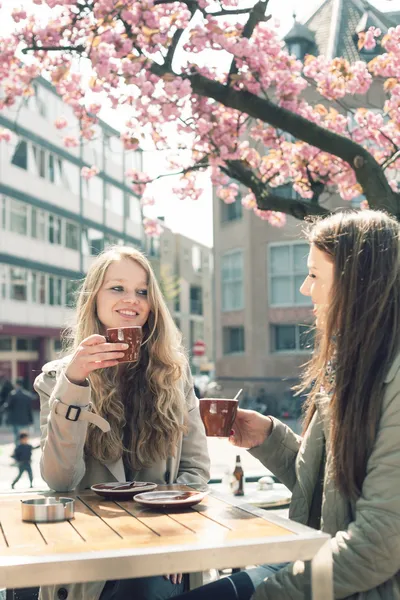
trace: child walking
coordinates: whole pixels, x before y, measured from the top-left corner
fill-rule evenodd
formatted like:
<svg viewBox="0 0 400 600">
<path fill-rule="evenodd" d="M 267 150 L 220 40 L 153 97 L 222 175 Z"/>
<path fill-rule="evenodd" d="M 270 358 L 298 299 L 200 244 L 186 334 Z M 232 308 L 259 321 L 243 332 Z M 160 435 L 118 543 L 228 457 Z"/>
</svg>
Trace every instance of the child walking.
<svg viewBox="0 0 400 600">
<path fill-rule="evenodd" d="M 19 473 L 15 480 L 13 482 L 11 486 L 14 489 L 15 484 L 18 482 L 24 472 L 26 471 L 28 475 L 30 482 L 30 487 L 33 488 L 33 477 L 31 465 L 32 450 L 40 448 L 40 445 L 33 447 L 29 442 L 29 437 L 27 433 L 20 433 L 19 438 L 19 445 L 17 445 L 14 452 L 12 456 L 18 463 Z"/>
</svg>

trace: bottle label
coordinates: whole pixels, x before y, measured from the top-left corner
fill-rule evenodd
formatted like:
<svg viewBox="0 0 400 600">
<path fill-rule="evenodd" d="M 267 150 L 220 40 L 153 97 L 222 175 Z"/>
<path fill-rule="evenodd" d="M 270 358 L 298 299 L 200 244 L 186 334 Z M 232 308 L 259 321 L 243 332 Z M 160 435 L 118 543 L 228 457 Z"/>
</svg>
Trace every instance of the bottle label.
<svg viewBox="0 0 400 600">
<path fill-rule="evenodd" d="M 240 484 L 239 480 L 235 478 L 232 478 L 231 487 L 232 491 L 234 494 L 239 490 L 239 486 Z"/>
</svg>

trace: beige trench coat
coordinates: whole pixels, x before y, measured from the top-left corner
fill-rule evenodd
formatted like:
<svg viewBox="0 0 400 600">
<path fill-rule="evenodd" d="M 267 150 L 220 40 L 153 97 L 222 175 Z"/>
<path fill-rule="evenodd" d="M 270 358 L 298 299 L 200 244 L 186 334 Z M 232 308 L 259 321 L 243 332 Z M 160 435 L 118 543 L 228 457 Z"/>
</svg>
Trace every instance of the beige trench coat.
<svg viewBox="0 0 400 600">
<path fill-rule="evenodd" d="M 41 407 L 40 419 L 41 435 L 41 475 L 50 488 L 59 491 L 89 488 L 96 483 L 111 481 L 126 481 L 122 458 L 113 463 L 103 464 L 92 458 L 84 459 L 84 448 L 88 423 L 82 420 L 71 421 L 54 412 L 54 403 L 60 402 L 65 405 L 76 405 L 87 411 L 91 396 L 91 388 L 72 384 L 64 374 L 66 364 L 65 360 L 54 361 L 44 366 L 41 374 L 37 377 L 34 386 L 40 397 Z M 136 479 L 158 483 L 169 483 L 206 484 L 209 479 L 210 464 L 204 427 L 200 417 L 198 401 L 190 381 L 184 392 L 188 411 L 189 434 L 180 439 L 175 457 L 167 459 L 137 473 Z M 105 581 L 41 587 L 40 600 L 57 600 L 61 597 L 71 600 L 99 600 Z"/>
</svg>

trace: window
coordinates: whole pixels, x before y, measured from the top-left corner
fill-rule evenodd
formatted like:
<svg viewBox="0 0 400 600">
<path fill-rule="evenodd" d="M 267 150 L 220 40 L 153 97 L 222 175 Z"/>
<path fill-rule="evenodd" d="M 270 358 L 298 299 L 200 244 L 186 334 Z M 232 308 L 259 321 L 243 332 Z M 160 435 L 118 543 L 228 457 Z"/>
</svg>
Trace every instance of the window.
<svg viewBox="0 0 400 600">
<path fill-rule="evenodd" d="M 66 306 L 71 308 L 75 307 L 76 304 L 77 292 L 80 286 L 80 281 L 78 280 L 66 280 Z"/>
<path fill-rule="evenodd" d="M 10 295 L 11 299 L 21 301 L 27 301 L 27 273 L 25 269 L 12 267 L 10 270 Z"/>
<path fill-rule="evenodd" d="M 36 109 L 39 114 L 43 117 L 47 117 L 47 107 L 46 96 L 47 94 L 45 89 L 40 86 L 36 84 L 33 85 L 34 88 L 35 96 L 34 95 L 35 101 Z"/>
<path fill-rule="evenodd" d="M 244 308 L 243 289 L 243 253 L 240 249 L 236 251 L 230 252 L 222 256 L 221 267 L 222 295 L 222 310 L 225 311 L 240 310 Z"/>
<path fill-rule="evenodd" d="M 12 339 L 13 338 L 9 337 L 0 336 L 0 352 L 3 351 L 11 351 L 12 349 Z"/>
<path fill-rule="evenodd" d="M 190 314 L 201 315 L 203 314 L 202 293 L 202 287 L 190 286 Z"/>
<path fill-rule="evenodd" d="M 98 254 L 103 250 L 104 246 L 104 240 L 103 233 L 94 229 L 90 228 L 83 231 L 82 238 L 83 248 L 84 254 L 94 256 Z"/>
<path fill-rule="evenodd" d="M 62 239 L 62 222 L 61 218 L 53 215 L 49 215 L 49 227 L 48 238 L 50 243 L 54 244 L 61 245 Z"/>
<path fill-rule="evenodd" d="M 73 250 L 79 250 L 79 226 L 74 223 L 70 221 L 66 221 L 65 226 L 65 246 Z"/>
<path fill-rule="evenodd" d="M 10 230 L 16 233 L 23 235 L 27 235 L 28 212 L 28 208 L 26 204 L 15 200 L 10 199 Z"/>
<path fill-rule="evenodd" d="M 4 299 L 8 297 L 8 289 L 7 291 L 8 285 L 8 266 L 0 264 L 0 297 Z"/>
<path fill-rule="evenodd" d="M 180 294 L 179 290 L 174 299 L 174 311 L 176 312 L 180 312 Z"/>
<path fill-rule="evenodd" d="M 309 248 L 308 244 L 300 243 L 293 243 L 291 244 L 278 244 L 270 245 L 269 250 L 269 270 L 270 292 L 269 297 L 271 306 L 283 306 L 310 305 L 310 299 L 302 295 L 299 290 L 308 272 L 307 267 L 307 257 Z"/>
<path fill-rule="evenodd" d="M 28 165 L 28 153 L 27 142 L 24 140 L 20 140 L 17 144 L 16 148 L 12 157 L 11 162 L 14 165 L 27 171 Z"/>
<path fill-rule="evenodd" d="M 223 352 L 225 355 L 229 354 L 242 353 L 245 351 L 244 326 L 240 326 L 236 327 L 223 327 Z"/>
<path fill-rule="evenodd" d="M 30 284 L 31 294 L 31 298 L 30 298 L 33 303 L 37 303 L 38 299 L 37 290 L 37 282 L 38 274 L 35 272 L 30 272 L 29 274 Z"/>
<path fill-rule="evenodd" d="M 36 174 L 43 178 L 46 178 L 46 154 L 44 149 L 38 146 L 34 145 L 32 147 L 33 153 L 36 169 Z"/>
<path fill-rule="evenodd" d="M 59 352 L 62 350 L 62 341 L 59 339 L 55 339 L 54 342 L 54 351 Z"/>
<path fill-rule="evenodd" d="M 40 304 L 46 304 L 46 276 L 43 274 L 39 274 L 38 283 L 38 300 Z"/>
<path fill-rule="evenodd" d="M 56 180 L 56 171 L 55 164 L 56 166 L 56 161 L 55 157 L 51 154 L 49 154 L 48 159 L 48 171 L 49 179 L 53 184 Z"/>
<path fill-rule="evenodd" d="M 0 228 L 4 230 L 8 229 L 7 228 L 7 201 L 6 197 L 2 197 L 1 199 L 0 214 Z"/>
<path fill-rule="evenodd" d="M 37 339 L 29 338 L 17 338 L 17 342 L 16 347 L 17 351 L 37 351 L 38 349 L 38 341 Z"/>
<path fill-rule="evenodd" d="M 36 239 L 44 241 L 46 238 L 46 212 L 42 210 L 32 207 L 31 210 L 31 236 Z"/>
<path fill-rule="evenodd" d="M 272 325 L 272 352 L 294 352 L 311 351 L 314 346 L 314 331 L 310 330 L 310 326 L 304 325 L 283 325 Z"/>
<path fill-rule="evenodd" d="M 49 276 L 48 280 L 49 282 L 49 304 L 52 306 L 60 306 L 63 304 L 62 299 L 62 279 L 57 277 Z"/>
<path fill-rule="evenodd" d="M 192 267 L 194 271 L 198 273 L 201 271 L 202 263 L 202 256 L 201 249 L 197 246 L 193 246 L 192 249 Z"/>
<path fill-rule="evenodd" d="M 242 198 L 240 192 L 235 200 L 235 202 L 227 204 L 221 200 L 221 222 L 223 223 L 237 220 L 242 218 Z"/>
</svg>

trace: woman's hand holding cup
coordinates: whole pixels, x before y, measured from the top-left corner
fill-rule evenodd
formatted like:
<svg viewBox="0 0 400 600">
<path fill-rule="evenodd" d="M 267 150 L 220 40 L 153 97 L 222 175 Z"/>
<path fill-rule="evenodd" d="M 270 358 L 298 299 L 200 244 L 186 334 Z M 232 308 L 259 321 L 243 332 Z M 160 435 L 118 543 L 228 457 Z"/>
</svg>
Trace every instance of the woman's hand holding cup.
<svg viewBox="0 0 400 600">
<path fill-rule="evenodd" d="M 79 385 L 84 384 L 88 376 L 92 371 L 103 368 L 115 366 L 119 364 L 118 359 L 122 358 L 129 345 L 123 342 L 113 343 L 109 343 L 103 335 L 94 334 L 82 341 L 80 345 L 76 350 L 65 372 L 66 376 L 70 382 Z"/>
<path fill-rule="evenodd" d="M 232 444 L 239 447 L 252 448 L 261 445 L 272 432 L 273 422 L 270 417 L 262 415 L 256 411 L 241 409 L 238 408 L 235 420 L 233 426 L 233 430 L 229 439 Z"/>
</svg>

